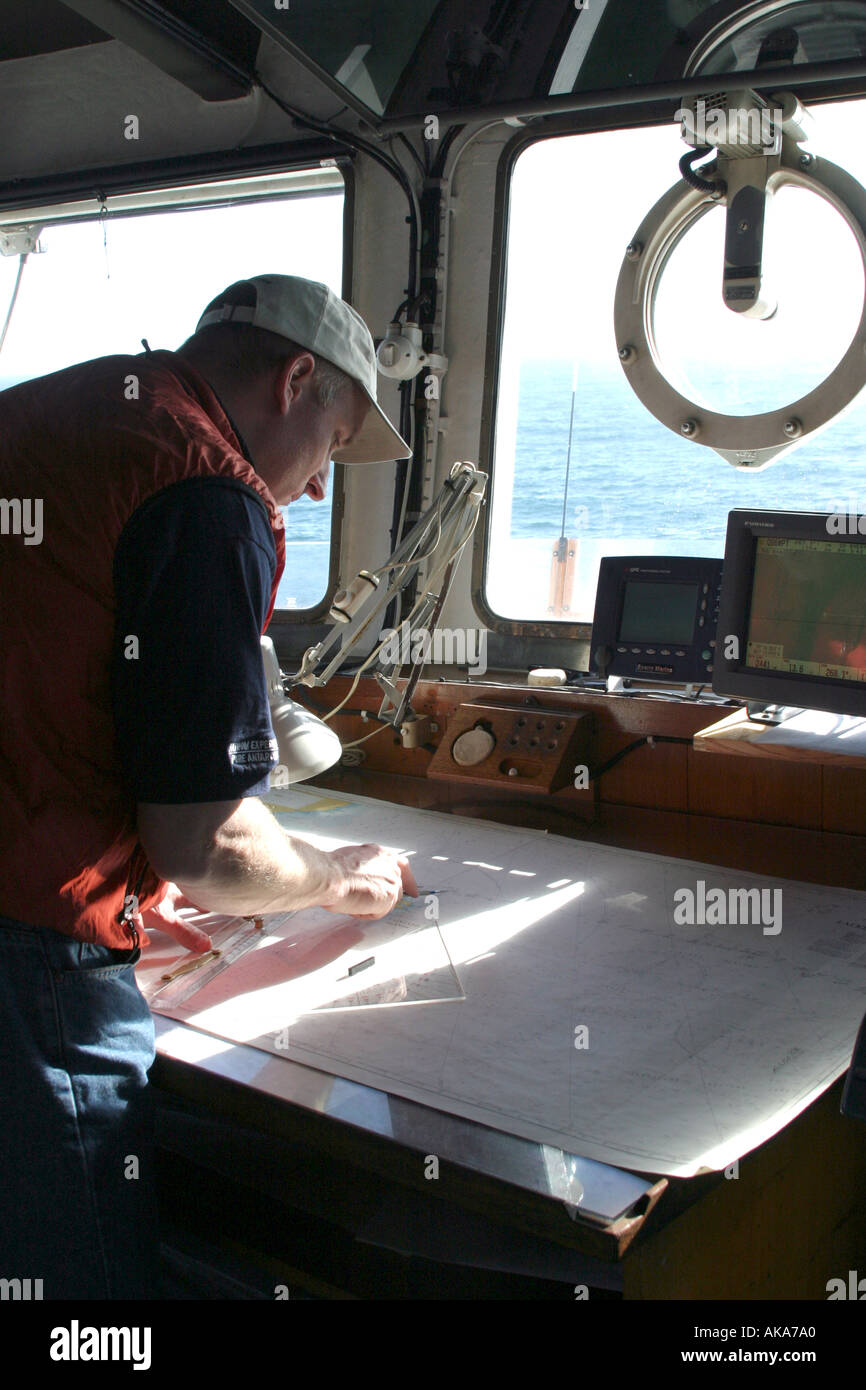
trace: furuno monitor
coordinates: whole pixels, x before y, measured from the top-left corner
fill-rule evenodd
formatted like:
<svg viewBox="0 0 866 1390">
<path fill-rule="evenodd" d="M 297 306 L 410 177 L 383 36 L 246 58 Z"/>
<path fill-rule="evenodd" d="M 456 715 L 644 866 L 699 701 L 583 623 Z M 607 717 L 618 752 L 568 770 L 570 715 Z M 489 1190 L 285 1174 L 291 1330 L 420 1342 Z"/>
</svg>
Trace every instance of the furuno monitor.
<svg viewBox="0 0 866 1390">
<path fill-rule="evenodd" d="M 601 675 L 671 683 L 709 683 L 712 677 L 715 653 L 717 611 L 723 563 L 719 558 L 649 556 L 601 558 L 591 644 L 592 667 Z"/>
<path fill-rule="evenodd" d="M 738 509 L 729 513 L 713 687 L 718 693 L 750 701 L 866 716 L 866 519 L 851 515 Z"/>
</svg>

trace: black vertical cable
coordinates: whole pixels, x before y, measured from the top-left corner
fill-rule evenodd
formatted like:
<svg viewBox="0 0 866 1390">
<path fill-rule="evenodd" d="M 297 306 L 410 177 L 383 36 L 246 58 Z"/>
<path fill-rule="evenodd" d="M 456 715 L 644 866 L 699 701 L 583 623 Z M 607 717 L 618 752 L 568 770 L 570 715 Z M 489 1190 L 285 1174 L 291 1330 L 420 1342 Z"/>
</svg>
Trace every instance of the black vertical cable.
<svg viewBox="0 0 866 1390">
<path fill-rule="evenodd" d="M 409 225 L 409 268 L 407 292 L 410 300 L 415 298 L 417 282 L 418 222 L 415 210 L 413 190 L 405 171 L 398 161 L 357 136 L 344 131 L 335 132 L 330 127 L 299 111 L 274 93 L 257 72 L 254 79 L 268 97 L 297 124 L 324 136 L 338 144 L 363 152 L 385 169 L 397 180 L 406 195 L 409 206 L 407 221 Z"/>
</svg>

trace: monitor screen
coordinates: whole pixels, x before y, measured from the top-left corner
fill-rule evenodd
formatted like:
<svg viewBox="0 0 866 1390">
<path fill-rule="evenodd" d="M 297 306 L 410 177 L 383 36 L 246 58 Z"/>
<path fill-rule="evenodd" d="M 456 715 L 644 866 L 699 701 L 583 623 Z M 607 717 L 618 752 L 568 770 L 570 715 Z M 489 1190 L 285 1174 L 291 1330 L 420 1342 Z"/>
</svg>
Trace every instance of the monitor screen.
<svg viewBox="0 0 866 1390">
<path fill-rule="evenodd" d="M 716 692 L 756 701 L 866 716 L 866 534 L 840 514 L 738 511 L 729 514 L 713 685 Z"/>
<path fill-rule="evenodd" d="M 866 547 L 856 544 L 761 536 L 757 541 L 746 650 L 746 665 L 752 668 L 851 681 L 866 681 Z"/>
<path fill-rule="evenodd" d="M 718 557 L 654 555 L 646 556 L 602 556 L 593 621 L 591 656 L 593 670 L 605 677 L 678 684 L 706 684 L 712 678 L 722 563 Z"/>
<path fill-rule="evenodd" d="M 698 583 L 661 583 L 630 581 L 625 586 L 618 640 L 625 643 L 654 641 L 660 643 L 681 644 L 692 640 L 699 589 Z"/>
</svg>

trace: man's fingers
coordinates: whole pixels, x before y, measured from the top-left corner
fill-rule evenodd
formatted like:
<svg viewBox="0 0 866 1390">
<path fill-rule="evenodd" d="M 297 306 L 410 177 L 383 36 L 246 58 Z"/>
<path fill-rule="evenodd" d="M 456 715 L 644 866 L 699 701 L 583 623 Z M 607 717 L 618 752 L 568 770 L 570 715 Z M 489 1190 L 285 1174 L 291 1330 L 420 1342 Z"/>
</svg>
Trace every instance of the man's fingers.
<svg viewBox="0 0 866 1390">
<path fill-rule="evenodd" d="M 206 932 L 179 919 L 172 922 L 164 921 L 160 923 L 160 929 L 172 937 L 188 950 L 194 953 L 199 953 L 212 949 L 212 939 Z"/>
<path fill-rule="evenodd" d="M 402 857 L 398 857 L 398 863 L 401 871 L 403 887 L 403 892 L 408 895 L 415 897 L 419 896 L 419 889 L 415 879 L 408 859 Z"/>
<path fill-rule="evenodd" d="M 156 907 L 146 912 L 147 924 L 151 930 L 157 930 L 170 936 L 186 949 L 194 953 L 200 953 L 212 948 L 212 941 L 209 935 L 201 929 L 186 922 L 161 903 Z M 146 932 L 143 914 L 138 914 L 134 919 L 141 934 L 142 945 L 152 944 Z"/>
</svg>

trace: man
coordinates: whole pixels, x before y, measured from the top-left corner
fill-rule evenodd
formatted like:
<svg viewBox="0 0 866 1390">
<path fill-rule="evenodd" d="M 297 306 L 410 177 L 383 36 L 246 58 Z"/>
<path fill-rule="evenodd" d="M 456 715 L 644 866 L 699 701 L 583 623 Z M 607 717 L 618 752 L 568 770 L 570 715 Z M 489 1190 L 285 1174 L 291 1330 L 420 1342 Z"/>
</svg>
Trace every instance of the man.
<svg viewBox="0 0 866 1390">
<path fill-rule="evenodd" d="M 283 831 L 258 799 L 276 759 L 259 638 L 269 622 L 286 556 L 280 506 L 304 495 L 324 499 L 331 457 L 354 464 L 408 456 L 409 450 L 377 405 L 373 340 L 358 314 L 323 285 L 293 277 L 259 276 L 232 286 L 207 307 L 193 336 L 178 350 L 97 359 L 0 392 L 0 490 L 5 499 L 40 499 L 43 540 L 12 533 L 0 537 L 3 717 L 0 750 L 0 1278 L 42 1279 L 44 1298 L 127 1298 L 153 1295 L 156 1247 L 147 1071 L 154 1057 L 152 1020 L 133 978 L 145 927 L 159 925 L 194 950 L 210 942 L 177 918 L 182 905 L 247 916 L 319 905 L 337 912 L 379 918 L 416 887 L 406 862 L 371 844 L 326 853 Z"/>
</svg>

